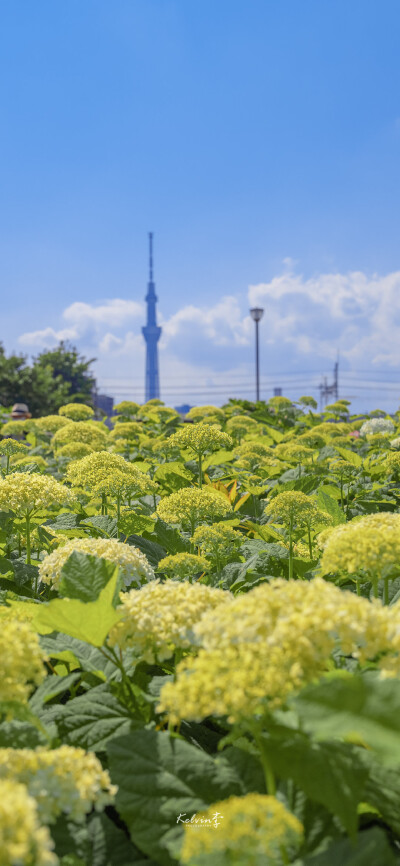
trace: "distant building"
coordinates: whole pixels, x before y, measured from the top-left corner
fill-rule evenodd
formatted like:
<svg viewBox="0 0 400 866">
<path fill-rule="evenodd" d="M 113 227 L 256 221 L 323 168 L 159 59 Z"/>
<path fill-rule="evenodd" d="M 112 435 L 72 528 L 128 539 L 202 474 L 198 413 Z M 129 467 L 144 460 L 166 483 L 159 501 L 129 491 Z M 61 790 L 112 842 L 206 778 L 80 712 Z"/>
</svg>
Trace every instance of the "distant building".
<svg viewBox="0 0 400 866">
<path fill-rule="evenodd" d="M 180 415 L 184 416 L 189 412 L 192 407 L 188 404 L 183 404 L 175 407 L 175 411 L 177 411 Z"/>
<path fill-rule="evenodd" d="M 274 387 L 273 392 L 274 397 L 281 396 L 282 396 L 282 388 L 280 387 Z"/>
<path fill-rule="evenodd" d="M 94 397 L 94 404 L 95 408 L 100 410 L 103 413 L 109 418 L 112 416 L 113 412 L 114 401 L 113 397 L 108 396 L 100 394 L 96 394 Z"/>
<path fill-rule="evenodd" d="M 147 304 L 147 322 L 142 331 L 146 344 L 146 363 L 145 386 L 145 401 L 160 397 L 158 360 L 158 343 L 162 331 L 161 327 L 157 326 L 156 304 L 158 300 L 155 291 L 155 284 L 153 281 L 153 252 L 152 248 L 153 234 L 149 232 L 149 278 L 147 295 L 145 299 Z"/>
</svg>

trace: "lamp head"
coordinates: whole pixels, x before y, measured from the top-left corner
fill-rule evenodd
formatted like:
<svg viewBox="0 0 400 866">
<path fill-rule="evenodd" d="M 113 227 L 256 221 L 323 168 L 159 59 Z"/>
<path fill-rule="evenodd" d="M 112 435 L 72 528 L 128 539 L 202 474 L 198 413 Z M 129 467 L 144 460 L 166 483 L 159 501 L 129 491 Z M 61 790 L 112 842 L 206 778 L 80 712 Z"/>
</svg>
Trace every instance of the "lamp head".
<svg viewBox="0 0 400 866">
<path fill-rule="evenodd" d="M 250 308 L 250 313 L 253 320 L 253 321 L 258 322 L 261 320 L 264 313 L 264 309 L 262 308 L 252 308 L 251 310 Z"/>
</svg>

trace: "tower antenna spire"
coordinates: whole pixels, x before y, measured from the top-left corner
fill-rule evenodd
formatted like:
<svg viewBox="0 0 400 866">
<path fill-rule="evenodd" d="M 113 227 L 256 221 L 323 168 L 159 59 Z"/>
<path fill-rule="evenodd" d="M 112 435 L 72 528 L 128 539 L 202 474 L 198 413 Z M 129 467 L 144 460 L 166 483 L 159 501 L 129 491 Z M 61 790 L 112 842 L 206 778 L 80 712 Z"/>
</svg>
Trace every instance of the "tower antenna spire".
<svg viewBox="0 0 400 866">
<path fill-rule="evenodd" d="M 153 232 L 149 232 L 149 279 L 146 296 L 147 316 L 146 325 L 141 329 L 146 343 L 146 365 L 145 388 L 145 397 L 146 401 L 160 397 L 159 388 L 158 349 L 158 342 L 160 338 L 162 329 L 157 324 L 157 297 L 153 280 Z"/>
<path fill-rule="evenodd" d="M 149 232 L 149 281 L 153 283 L 153 232 Z"/>
</svg>

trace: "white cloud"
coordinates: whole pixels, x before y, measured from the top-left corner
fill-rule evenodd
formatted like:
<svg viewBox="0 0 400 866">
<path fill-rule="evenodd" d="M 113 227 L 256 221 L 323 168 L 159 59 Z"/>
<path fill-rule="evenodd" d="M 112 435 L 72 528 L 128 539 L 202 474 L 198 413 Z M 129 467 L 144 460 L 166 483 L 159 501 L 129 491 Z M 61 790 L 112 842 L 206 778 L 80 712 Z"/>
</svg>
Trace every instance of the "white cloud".
<svg viewBox="0 0 400 866">
<path fill-rule="evenodd" d="M 283 271 L 269 282 L 249 286 L 248 296 L 221 296 L 213 305 L 187 304 L 168 318 L 163 318 L 160 303 L 160 321 L 163 331 L 159 346 L 161 377 L 166 401 L 190 400 L 196 389 L 201 403 L 200 390 L 210 388 L 224 400 L 235 383 L 236 390 L 252 390 L 254 374 L 254 325 L 248 311 L 254 305 L 266 309 L 260 325 L 261 374 L 275 378 L 274 385 L 285 384 L 279 380 L 280 371 L 310 370 L 309 378 L 303 381 L 318 385 L 322 373 L 330 369 L 339 349 L 343 370 L 389 368 L 400 365 L 400 272 L 369 276 L 361 272 L 320 274 L 307 279 L 294 270 L 294 263 L 289 259 L 284 262 Z M 97 356 L 96 374 L 111 394 L 125 382 L 139 390 L 137 398 L 141 399 L 144 378 L 145 348 L 141 327 L 145 319 L 145 306 L 132 301 L 116 298 L 94 305 L 79 301 L 66 308 L 59 323 L 51 323 L 43 330 L 22 334 L 20 344 L 33 350 L 56 344 L 61 339 L 74 341 L 83 353 Z"/>
<path fill-rule="evenodd" d="M 63 340 L 65 341 L 77 339 L 78 333 L 75 328 L 56 330 L 51 327 L 48 327 L 44 329 L 22 334 L 18 339 L 19 343 L 23 346 L 27 348 L 39 349 L 44 348 L 51 348 Z"/>
<path fill-rule="evenodd" d="M 82 302 L 75 302 L 65 309 L 63 313 L 63 318 L 67 321 L 73 323 L 77 329 L 81 332 L 85 331 L 90 324 L 99 327 L 103 325 L 114 327 L 121 327 L 134 318 L 143 317 L 144 309 L 143 304 L 133 301 L 115 298 L 107 300 L 100 304 L 94 305 Z"/>
</svg>

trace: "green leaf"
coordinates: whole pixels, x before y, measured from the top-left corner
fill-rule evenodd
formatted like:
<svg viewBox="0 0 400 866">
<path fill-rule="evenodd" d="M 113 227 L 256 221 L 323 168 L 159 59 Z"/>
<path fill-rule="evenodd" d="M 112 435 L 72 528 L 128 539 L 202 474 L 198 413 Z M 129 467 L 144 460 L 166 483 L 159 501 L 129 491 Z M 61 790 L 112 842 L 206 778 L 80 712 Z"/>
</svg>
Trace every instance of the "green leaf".
<svg viewBox="0 0 400 866">
<path fill-rule="evenodd" d="M 159 518 L 154 527 L 152 534 L 155 539 L 168 554 L 174 554 L 180 552 L 190 551 L 190 542 L 183 538 L 177 530 L 169 526 L 161 520 Z"/>
<path fill-rule="evenodd" d="M 293 862 L 293 866 L 396 866 L 398 862 L 383 831 L 378 826 L 358 834 L 356 843 L 347 839 L 335 839 L 322 853 L 311 855 Z"/>
<path fill-rule="evenodd" d="M 26 748 L 33 749 L 46 743 L 46 738 L 43 736 L 38 728 L 29 723 L 16 720 L 0 722 L 0 748 Z"/>
<path fill-rule="evenodd" d="M 340 447 L 333 445 L 335 449 L 344 459 L 353 464 L 356 468 L 362 467 L 363 461 L 359 454 L 349 449 Z"/>
<path fill-rule="evenodd" d="M 75 682 L 79 680 L 81 676 L 80 672 L 75 672 L 63 677 L 55 674 L 47 676 L 45 680 L 40 685 L 30 699 L 29 704 L 32 711 L 37 713 L 43 705 L 58 695 L 65 694 Z"/>
<path fill-rule="evenodd" d="M 234 460 L 234 455 L 232 450 L 221 449 L 204 458 L 202 462 L 202 467 L 205 472 L 210 466 L 217 466 Z"/>
<path fill-rule="evenodd" d="M 80 516 L 76 514 L 67 512 L 69 513 L 59 513 L 56 517 L 52 517 L 46 521 L 44 525 L 49 527 L 55 531 L 70 530 L 78 527 L 80 522 Z"/>
<path fill-rule="evenodd" d="M 80 526 L 86 525 L 95 530 L 94 537 L 117 538 L 117 519 L 108 515 L 94 515 L 83 520 L 82 519 Z"/>
<path fill-rule="evenodd" d="M 264 425 L 264 428 L 267 433 L 267 434 L 273 441 L 273 442 L 277 443 L 281 442 L 284 437 L 285 434 L 268 425 Z"/>
<path fill-rule="evenodd" d="M 144 553 L 153 568 L 157 567 L 160 560 L 166 556 L 166 550 L 157 543 L 141 536 L 133 534 L 126 539 L 127 543 L 136 547 Z"/>
<path fill-rule="evenodd" d="M 364 787 L 368 774 L 368 770 L 363 763 L 354 747 L 338 742 L 315 743 L 303 736 L 294 733 L 293 736 L 280 739 L 265 740 L 270 762 L 277 776 L 284 779 L 292 779 L 296 785 L 303 789 L 310 799 L 321 804 L 334 814 L 338 815 L 347 831 L 351 834 L 356 833 L 358 820 L 357 807 L 363 796 Z"/>
<path fill-rule="evenodd" d="M 30 586 L 34 583 L 38 575 L 38 567 L 33 565 L 29 565 L 22 559 L 12 560 L 11 566 L 14 573 L 14 578 L 17 585 L 22 586 L 26 584 Z"/>
<path fill-rule="evenodd" d="M 56 853 L 61 860 L 61 866 L 106 866 L 157 866 L 154 861 L 146 860 L 130 841 L 126 833 L 119 827 L 104 813 L 98 814 L 94 813 L 89 818 L 86 824 L 82 825 L 73 822 L 65 815 L 61 815 L 52 826 L 51 834 L 55 842 Z"/>
<path fill-rule="evenodd" d="M 305 728 L 321 740 L 333 737 L 346 738 L 354 742 L 363 743 L 378 753 L 382 761 L 391 765 L 400 763 L 400 681 L 394 679 L 380 680 L 375 675 L 361 676 L 340 672 L 340 675 L 327 676 L 319 683 L 305 688 L 292 702 Z"/>
<path fill-rule="evenodd" d="M 185 464 L 175 461 L 170 462 L 159 465 L 154 474 L 154 480 L 170 491 L 176 491 L 191 484 L 193 479 L 193 473 L 188 470 L 184 465 Z"/>
<path fill-rule="evenodd" d="M 121 618 L 121 614 L 112 607 L 118 579 L 118 568 L 116 568 L 114 574 L 99 595 L 96 601 L 84 603 L 78 599 L 56 599 L 47 604 L 43 604 L 39 606 L 34 618 L 34 625 L 40 634 L 43 628 L 45 634 L 47 630 L 62 632 L 98 647 L 102 646 L 107 635 L 114 624 Z"/>
<path fill-rule="evenodd" d="M 169 736 L 167 732 L 143 729 L 130 735 L 109 741 L 107 748 L 112 781 L 119 786 L 115 805 L 127 825 L 134 843 L 161 866 L 173 866 L 176 862 L 176 853 L 179 848 L 183 825 L 177 821 L 182 813 L 189 817 L 217 800 L 244 793 L 243 786 L 234 767 L 221 759 L 214 759 L 204 752 L 181 739 Z"/>
<path fill-rule="evenodd" d="M 330 515 L 335 526 L 346 522 L 346 516 L 336 501 L 327 493 L 321 488 L 318 491 L 317 498 L 318 504 L 322 510 Z"/>
<path fill-rule="evenodd" d="M 105 559 L 80 552 L 73 551 L 62 568 L 61 573 L 61 579 L 59 591 L 62 596 L 73 599 L 78 599 L 84 602 L 92 602 L 96 600 L 115 572 L 115 563 L 110 562 Z"/>
<path fill-rule="evenodd" d="M 66 658 L 73 663 L 75 667 L 80 666 L 82 670 L 94 674 L 100 679 L 104 681 L 112 677 L 116 670 L 116 666 L 100 652 L 100 650 L 90 644 L 65 634 L 59 633 L 53 633 L 40 636 L 40 643 L 43 649 L 49 654 L 50 658 L 62 660 Z"/>
<path fill-rule="evenodd" d="M 70 745 L 82 747 L 87 750 L 104 751 L 108 739 L 128 733 L 134 723 L 130 712 L 117 701 L 104 684 L 91 689 L 89 693 L 72 699 L 63 708 L 63 712 L 59 722 L 59 730 L 62 741 Z"/>
<path fill-rule="evenodd" d="M 133 534 L 142 535 L 145 531 L 152 532 L 155 525 L 155 519 L 143 514 L 137 514 L 137 511 L 124 510 L 119 523 L 120 529 L 127 537 Z"/>
<path fill-rule="evenodd" d="M 257 539 L 257 537 L 267 542 L 269 542 L 273 539 L 283 542 L 283 535 L 277 530 L 269 524 L 264 524 L 260 525 L 253 522 L 247 519 L 243 524 L 246 529 L 251 530 L 254 534 Z"/>
</svg>

